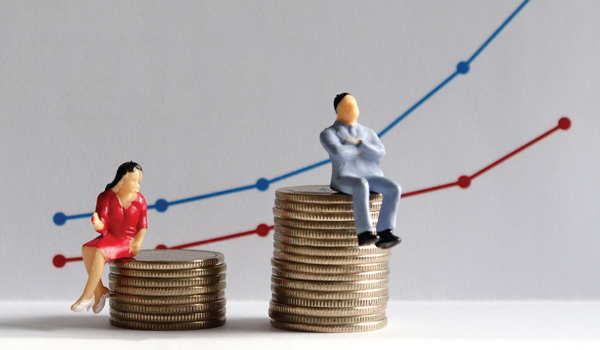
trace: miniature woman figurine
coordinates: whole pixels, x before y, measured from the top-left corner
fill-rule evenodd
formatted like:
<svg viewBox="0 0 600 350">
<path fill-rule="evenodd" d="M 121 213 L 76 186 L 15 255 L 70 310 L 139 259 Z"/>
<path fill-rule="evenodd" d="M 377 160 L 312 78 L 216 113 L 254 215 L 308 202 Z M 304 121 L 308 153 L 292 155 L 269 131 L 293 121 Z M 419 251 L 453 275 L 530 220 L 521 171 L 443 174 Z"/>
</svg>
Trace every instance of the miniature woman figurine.
<svg viewBox="0 0 600 350">
<path fill-rule="evenodd" d="M 402 241 L 392 233 L 395 228 L 397 211 L 401 195 L 401 186 L 394 181 L 383 177 L 383 173 L 380 168 L 380 160 L 385 154 L 385 148 L 374 131 L 357 123 L 359 111 L 355 98 L 346 92 L 336 96 L 333 104 L 338 118 L 335 123 L 321 132 L 320 137 L 321 143 L 329 154 L 332 165 L 331 189 L 353 196 L 353 206 L 357 236 L 359 246 L 374 244 L 381 248 L 389 248 L 398 244 Z M 377 226 L 377 234 L 374 233 L 369 213 L 369 195 L 370 191 L 384 194 Z"/>
<path fill-rule="evenodd" d="M 71 306 L 71 310 L 79 312 L 93 308 L 94 313 L 99 313 L 103 308 L 110 291 L 102 283 L 101 279 L 106 263 L 116 259 L 133 257 L 140 251 L 147 227 L 147 207 L 145 199 L 139 191 L 139 184 L 143 175 L 142 167 L 136 163 L 131 161 L 122 164 L 117 170 L 115 178 L 97 198 L 96 210 L 91 219 L 95 230 L 101 235 L 93 240 L 83 245 L 82 252 L 83 258 L 89 277 L 83 293 L 76 303 Z"/>
</svg>

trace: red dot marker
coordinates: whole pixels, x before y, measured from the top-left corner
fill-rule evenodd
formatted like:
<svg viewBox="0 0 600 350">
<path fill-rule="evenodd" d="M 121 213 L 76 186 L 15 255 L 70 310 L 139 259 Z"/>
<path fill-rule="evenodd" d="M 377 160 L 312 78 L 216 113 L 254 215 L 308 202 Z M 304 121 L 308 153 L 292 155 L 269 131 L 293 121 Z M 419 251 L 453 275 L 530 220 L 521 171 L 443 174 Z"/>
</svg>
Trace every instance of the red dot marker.
<svg viewBox="0 0 600 350">
<path fill-rule="evenodd" d="M 66 259 L 65 256 L 58 254 L 60 255 L 56 255 L 53 259 L 53 264 L 55 267 L 60 268 L 64 267 L 66 263 Z"/>
<path fill-rule="evenodd" d="M 565 130 L 569 129 L 571 125 L 571 120 L 567 117 L 563 117 L 559 119 L 558 126 L 560 129 Z"/>
<path fill-rule="evenodd" d="M 256 232 L 260 237 L 264 237 L 268 236 L 271 229 L 271 227 L 265 224 L 261 224 L 257 226 L 256 231 Z"/>
<path fill-rule="evenodd" d="M 166 245 L 162 244 L 158 245 L 157 244 L 156 249 L 168 249 Z"/>
<path fill-rule="evenodd" d="M 461 176 L 460 176 L 457 182 L 458 186 L 462 188 L 467 188 L 470 186 L 471 182 L 471 178 L 465 175 Z"/>
</svg>

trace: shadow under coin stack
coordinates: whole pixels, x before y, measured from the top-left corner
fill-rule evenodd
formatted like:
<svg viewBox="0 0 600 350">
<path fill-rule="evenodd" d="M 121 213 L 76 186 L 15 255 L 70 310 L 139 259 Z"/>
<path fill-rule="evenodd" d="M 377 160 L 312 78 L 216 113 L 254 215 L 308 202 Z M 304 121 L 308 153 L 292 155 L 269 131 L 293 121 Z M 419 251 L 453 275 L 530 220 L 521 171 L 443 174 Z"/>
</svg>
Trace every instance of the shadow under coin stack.
<svg viewBox="0 0 600 350">
<path fill-rule="evenodd" d="M 274 256 L 272 260 L 272 298 L 269 311 L 272 326 L 281 329 L 314 332 L 357 332 L 377 330 L 385 327 L 387 323 L 385 311 L 388 299 L 388 283 L 390 250 L 377 248 L 373 245 L 358 247 L 355 228 L 352 197 L 332 190 L 327 186 L 301 186 L 277 189 L 274 211 L 275 220 L 274 239 Z M 370 199 L 371 220 L 376 224 L 383 196 L 371 192 Z"/>
<path fill-rule="evenodd" d="M 134 259 L 126 259 L 110 262 L 109 286 L 110 292 L 110 323 L 118 327 L 145 330 L 182 330 L 211 328 L 223 325 L 226 321 L 225 278 L 226 267 L 223 254 L 217 252 L 194 250 L 142 250 Z"/>
</svg>

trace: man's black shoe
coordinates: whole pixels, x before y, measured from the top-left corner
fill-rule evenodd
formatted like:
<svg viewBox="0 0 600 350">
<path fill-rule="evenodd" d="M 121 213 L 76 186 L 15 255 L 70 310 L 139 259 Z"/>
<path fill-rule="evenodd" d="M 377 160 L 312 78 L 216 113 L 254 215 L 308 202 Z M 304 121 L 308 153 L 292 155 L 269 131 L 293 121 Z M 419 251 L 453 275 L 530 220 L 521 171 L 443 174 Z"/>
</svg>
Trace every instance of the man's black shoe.
<svg viewBox="0 0 600 350">
<path fill-rule="evenodd" d="M 400 237 L 398 237 L 392 234 L 392 231 L 390 229 L 379 232 L 378 231 L 379 239 L 375 244 L 377 247 L 382 248 L 390 248 L 401 243 L 401 241 Z"/>
<path fill-rule="evenodd" d="M 378 240 L 378 236 L 374 234 L 370 231 L 366 231 L 357 235 L 358 241 L 358 245 L 361 246 L 369 245 L 377 242 Z"/>
</svg>

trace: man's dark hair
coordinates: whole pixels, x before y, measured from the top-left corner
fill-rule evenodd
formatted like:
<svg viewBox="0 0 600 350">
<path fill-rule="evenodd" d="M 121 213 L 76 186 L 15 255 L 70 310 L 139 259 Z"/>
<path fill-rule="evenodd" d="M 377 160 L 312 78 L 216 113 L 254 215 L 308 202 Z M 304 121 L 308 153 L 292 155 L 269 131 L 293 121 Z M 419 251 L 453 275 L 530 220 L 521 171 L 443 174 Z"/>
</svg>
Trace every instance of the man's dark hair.
<svg viewBox="0 0 600 350">
<path fill-rule="evenodd" d="M 117 170 L 114 180 L 110 183 L 106 185 L 105 191 L 107 191 L 116 185 L 122 178 L 125 174 L 129 172 L 133 172 L 137 170 L 139 170 L 143 172 L 142 168 L 139 164 L 132 161 L 128 162 L 126 162 L 120 165 L 118 169 Z"/>
<path fill-rule="evenodd" d="M 335 97 L 334 102 L 334 109 L 337 113 L 337 107 L 338 105 L 341 101 L 346 95 L 350 95 L 349 93 L 345 92 L 340 94 L 339 94 Z"/>
</svg>

